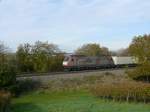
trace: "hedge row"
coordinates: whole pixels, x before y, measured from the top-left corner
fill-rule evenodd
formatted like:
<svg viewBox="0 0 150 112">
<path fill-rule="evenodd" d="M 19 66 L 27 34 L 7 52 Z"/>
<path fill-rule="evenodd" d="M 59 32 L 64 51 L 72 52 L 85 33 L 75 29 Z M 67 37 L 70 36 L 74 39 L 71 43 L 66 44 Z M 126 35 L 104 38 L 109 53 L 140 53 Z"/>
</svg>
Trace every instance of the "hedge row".
<svg viewBox="0 0 150 112">
<path fill-rule="evenodd" d="M 8 92 L 4 91 L 0 91 L 0 112 L 8 112 L 9 110 L 10 102 L 11 98 L 11 94 Z"/>
<path fill-rule="evenodd" d="M 147 103 L 145 102 L 150 102 L 150 84 L 148 84 L 140 82 L 119 82 L 121 83 L 110 84 L 112 83 L 108 84 L 97 84 L 93 86 L 91 90 L 94 95 L 98 97 L 100 97 L 106 99 L 111 99 L 115 101 L 125 101 L 130 102 L 128 101 L 142 102 Z"/>
<path fill-rule="evenodd" d="M 128 76 L 132 79 L 139 81 L 148 82 L 150 82 L 150 68 L 149 70 L 150 66 L 150 65 L 140 65 L 142 66 L 138 66 L 138 67 L 131 71 L 127 71 Z"/>
</svg>

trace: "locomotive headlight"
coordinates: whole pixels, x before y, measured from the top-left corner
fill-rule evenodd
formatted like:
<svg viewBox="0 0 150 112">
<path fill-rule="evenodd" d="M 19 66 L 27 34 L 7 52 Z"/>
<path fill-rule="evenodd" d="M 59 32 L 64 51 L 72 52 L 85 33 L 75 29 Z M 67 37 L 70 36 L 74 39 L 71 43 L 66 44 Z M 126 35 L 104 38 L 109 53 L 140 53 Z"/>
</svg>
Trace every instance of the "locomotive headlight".
<svg viewBox="0 0 150 112">
<path fill-rule="evenodd" d="M 63 64 L 63 66 L 68 66 L 68 62 L 66 61 L 64 61 Z"/>
</svg>

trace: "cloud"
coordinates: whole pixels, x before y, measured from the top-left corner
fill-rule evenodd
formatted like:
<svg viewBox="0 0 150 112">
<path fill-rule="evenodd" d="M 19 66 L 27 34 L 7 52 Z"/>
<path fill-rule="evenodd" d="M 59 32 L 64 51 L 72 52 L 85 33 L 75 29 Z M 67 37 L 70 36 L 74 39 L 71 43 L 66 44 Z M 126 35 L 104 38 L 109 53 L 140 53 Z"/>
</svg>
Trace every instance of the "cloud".
<svg viewBox="0 0 150 112">
<path fill-rule="evenodd" d="M 68 51 L 72 51 L 82 44 L 92 42 L 97 42 L 105 45 L 111 49 L 120 49 L 117 47 L 126 47 L 130 42 L 133 36 L 139 34 L 149 33 L 149 27 L 150 17 L 149 13 L 150 7 L 150 1 L 148 0 L 87 0 L 2 0 L 0 4 L 0 40 L 4 41 L 14 48 L 20 43 L 28 42 L 32 43 L 38 40 L 46 41 L 47 40 L 54 43 L 58 44 L 62 49 L 66 49 Z M 122 45 L 119 43 L 123 41 Z"/>
</svg>

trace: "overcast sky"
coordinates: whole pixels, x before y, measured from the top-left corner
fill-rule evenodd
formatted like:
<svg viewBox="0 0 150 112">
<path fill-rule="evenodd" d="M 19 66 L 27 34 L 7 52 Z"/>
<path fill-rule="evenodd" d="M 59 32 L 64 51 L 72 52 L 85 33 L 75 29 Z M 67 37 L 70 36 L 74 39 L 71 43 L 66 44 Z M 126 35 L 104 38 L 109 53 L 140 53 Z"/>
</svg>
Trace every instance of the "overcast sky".
<svg viewBox="0 0 150 112">
<path fill-rule="evenodd" d="M 132 40 L 133 37 L 140 34 L 141 35 L 150 33 L 150 0 L 0 0 L 0 41 L 3 41 L 8 46 L 14 50 L 15 50 L 17 46 L 21 43 L 27 43 L 25 42 L 33 43 L 38 40 L 43 41 L 49 41 L 50 43 L 54 43 L 58 45 L 61 49 L 66 51 L 71 52 L 75 49 L 83 44 L 90 43 L 98 43 L 103 46 L 105 46 L 112 50 L 116 50 L 118 49 L 127 47 Z"/>
</svg>

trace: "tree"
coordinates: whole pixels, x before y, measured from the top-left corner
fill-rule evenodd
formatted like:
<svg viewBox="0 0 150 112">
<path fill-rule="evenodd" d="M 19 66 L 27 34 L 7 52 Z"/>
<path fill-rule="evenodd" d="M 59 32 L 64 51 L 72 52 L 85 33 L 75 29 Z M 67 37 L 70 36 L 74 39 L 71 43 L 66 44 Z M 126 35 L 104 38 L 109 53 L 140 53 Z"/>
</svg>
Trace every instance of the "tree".
<svg viewBox="0 0 150 112">
<path fill-rule="evenodd" d="M 110 55 L 113 56 L 117 56 L 117 52 L 115 51 L 110 51 Z"/>
<path fill-rule="evenodd" d="M 129 48 L 129 51 L 130 53 L 138 58 L 139 62 L 139 63 L 143 64 L 142 63 L 148 62 L 148 61 L 150 58 L 150 35 L 145 35 L 143 36 L 138 36 L 134 38 Z"/>
<path fill-rule="evenodd" d="M 35 42 L 35 43 L 32 48 L 32 53 L 43 53 L 49 55 L 54 55 L 55 53 L 59 53 L 60 51 L 57 45 L 50 43 L 47 42 L 49 41 L 44 42 L 39 41 Z"/>
<path fill-rule="evenodd" d="M 1 68 L 5 62 L 6 64 L 7 58 L 7 48 L 1 41 L 0 44 L 0 62 Z"/>
<path fill-rule="evenodd" d="M 110 55 L 113 56 L 131 56 L 131 54 L 129 52 L 129 48 L 124 48 L 120 49 L 116 51 L 110 51 Z"/>
<path fill-rule="evenodd" d="M 33 61 L 31 52 L 32 46 L 30 44 L 26 43 L 27 44 L 21 44 L 18 48 L 16 54 L 18 66 L 19 71 L 28 72 L 34 71 L 33 70 Z"/>
<path fill-rule="evenodd" d="M 117 56 L 130 56 L 129 49 L 127 48 L 124 48 L 120 49 L 117 51 L 116 52 Z"/>
<path fill-rule="evenodd" d="M 18 67 L 21 72 L 45 72 L 58 70 L 61 68 L 59 68 L 60 66 L 60 62 L 62 65 L 62 58 L 57 58 L 61 56 L 56 55 L 61 52 L 57 46 L 57 45 L 46 42 L 37 41 L 34 45 L 31 45 L 27 43 L 27 44 L 20 45 L 18 48 L 17 53 L 17 57 Z M 58 66 L 56 66 L 56 64 L 57 62 Z"/>
<path fill-rule="evenodd" d="M 102 54 L 105 55 L 111 55 L 111 53 L 107 47 L 102 47 L 101 50 L 102 50 Z"/>
<path fill-rule="evenodd" d="M 60 51 L 58 47 L 56 46 L 58 45 L 52 44 L 47 43 L 49 42 L 44 42 L 39 41 L 35 42 L 35 45 L 33 45 L 32 49 L 31 53 L 32 51 L 33 57 L 34 67 L 35 71 L 40 72 L 45 72 L 49 71 L 52 57 L 57 53 L 61 52 Z"/>
<path fill-rule="evenodd" d="M 76 50 L 75 53 L 78 54 L 89 56 L 98 56 L 102 55 L 102 50 L 99 44 L 93 43 L 95 44 L 86 44 Z"/>
<path fill-rule="evenodd" d="M 146 35 L 140 36 L 142 35 L 138 36 L 134 37 L 134 38 L 130 46 L 129 47 L 129 51 L 131 54 L 132 55 L 136 57 L 138 61 L 140 66 L 138 67 L 137 68 L 134 72 L 134 75 L 133 73 L 129 75 L 135 79 L 140 79 L 141 81 L 141 79 L 149 81 L 148 80 L 150 81 L 150 35 Z"/>
<path fill-rule="evenodd" d="M 62 71 L 63 69 L 62 63 L 64 59 L 64 55 L 65 54 L 59 53 L 55 55 L 54 55 L 49 58 L 49 62 L 48 67 L 49 67 L 49 71 Z"/>
<path fill-rule="evenodd" d="M 9 89 L 11 85 L 12 87 L 13 83 L 14 85 L 16 81 L 16 73 L 13 63 L 12 65 L 10 58 L 9 60 L 8 51 L 7 53 L 8 48 L 2 43 L 0 43 L 0 90 L 5 89 Z"/>
<path fill-rule="evenodd" d="M 99 56 L 106 55 L 110 55 L 110 52 L 108 48 L 106 47 L 100 47 L 100 45 L 95 43 L 91 44 L 86 44 L 76 50 L 75 53 L 77 54 L 89 56 Z"/>
</svg>

